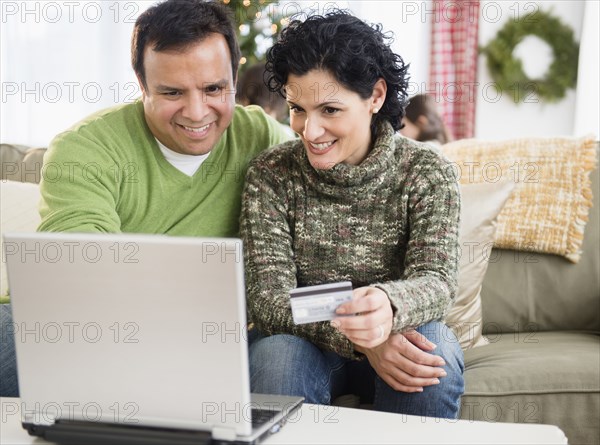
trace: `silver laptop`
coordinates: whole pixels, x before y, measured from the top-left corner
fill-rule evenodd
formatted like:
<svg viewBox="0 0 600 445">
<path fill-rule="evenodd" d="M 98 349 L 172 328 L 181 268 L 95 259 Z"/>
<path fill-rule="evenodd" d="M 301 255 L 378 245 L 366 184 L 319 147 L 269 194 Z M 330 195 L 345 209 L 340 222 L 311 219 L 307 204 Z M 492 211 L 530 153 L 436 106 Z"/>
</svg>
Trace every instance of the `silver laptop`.
<svg viewBox="0 0 600 445">
<path fill-rule="evenodd" d="M 13 314 L 23 426 L 31 433 L 59 442 L 122 443 L 130 436 L 135 443 L 199 443 L 206 441 L 256 442 L 279 429 L 289 415 L 301 405 L 302 398 L 250 394 L 245 295 L 242 245 L 239 239 L 170 237 L 161 235 L 112 235 L 33 233 L 29 234 L 6 234 L 4 244 Z M 258 418 L 271 418 L 257 427 Z"/>
</svg>

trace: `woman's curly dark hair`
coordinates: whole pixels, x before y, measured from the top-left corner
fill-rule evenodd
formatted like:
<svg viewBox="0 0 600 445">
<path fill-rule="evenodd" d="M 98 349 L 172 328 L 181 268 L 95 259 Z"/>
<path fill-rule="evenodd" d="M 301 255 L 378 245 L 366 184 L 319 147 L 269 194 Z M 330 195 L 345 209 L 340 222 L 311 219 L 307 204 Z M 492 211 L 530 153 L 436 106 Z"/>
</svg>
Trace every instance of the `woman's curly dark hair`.
<svg viewBox="0 0 600 445">
<path fill-rule="evenodd" d="M 277 41 L 267 52 L 265 80 L 270 90 L 285 96 L 284 87 L 290 74 L 301 76 L 314 69 L 322 69 L 328 71 L 343 85 L 364 99 L 369 98 L 378 79 L 383 78 L 387 85 L 387 94 L 385 102 L 377 114 L 373 114 L 372 131 L 376 128 L 379 121 L 387 120 L 396 131 L 400 129 L 407 102 L 408 67 L 400 56 L 392 51 L 387 41 L 392 38 L 383 34 L 381 25 L 369 25 L 346 11 L 337 10 L 322 16 L 316 15 L 308 17 L 305 21 L 294 20 L 281 32 Z"/>
</svg>

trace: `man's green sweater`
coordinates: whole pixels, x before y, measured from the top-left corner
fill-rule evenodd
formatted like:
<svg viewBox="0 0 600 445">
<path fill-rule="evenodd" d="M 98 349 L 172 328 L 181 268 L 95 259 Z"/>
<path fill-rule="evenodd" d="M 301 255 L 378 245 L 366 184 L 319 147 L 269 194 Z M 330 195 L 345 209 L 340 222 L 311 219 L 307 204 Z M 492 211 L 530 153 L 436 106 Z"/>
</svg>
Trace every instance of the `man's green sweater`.
<svg viewBox="0 0 600 445">
<path fill-rule="evenodd" d="M 41 185 L 42 199 L 40 209 L 42 220 L 39 231 L 152 233 L 187 236 L 237 236 L 241 193 L 248 162 L 262 150 L 288 139 L 277 122 L 270 118 L 257 107 L 236 107 L 231 124 L 195 174 L 189 177 L 172 166 L 164 157 L 146 123 L 142 103 L 138 101 L 96 113 L 55 138 L 51 144 L 44 161 Z"/>
</svg>

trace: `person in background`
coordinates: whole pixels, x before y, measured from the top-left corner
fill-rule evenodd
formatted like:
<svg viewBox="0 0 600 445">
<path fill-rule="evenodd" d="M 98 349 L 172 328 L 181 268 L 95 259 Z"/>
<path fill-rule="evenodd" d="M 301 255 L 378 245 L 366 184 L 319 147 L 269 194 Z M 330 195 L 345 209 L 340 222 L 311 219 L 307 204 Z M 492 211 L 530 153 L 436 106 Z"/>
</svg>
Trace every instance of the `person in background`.
<svg viewBox="0 0 600 445">
<path fill-rule="evenodd" d="M 400 131 L 401 134 L 417 141 L 432 143 L 435 145 L 442 145 L 451 141 L 451 139 L 441 116 L 438 112 L 434 98 L 428 95 L 422 94 L 411 97 L 405 111 L 406 114 L 403 120 L 404 126 Z"/>
<path fill-rule="evenodd" d="M 269 90 L 264 82 L 265 67 L 265 63 L 256 63 L 247 69 L 241 77 L 238 83 L 236 97 L 236 101 L 242 105 L 246 106 L 253 105 L 258 105 L 269 115 L 281 123 L 284 130 L 291 137 L 295 137 L 295 134 L 287 124 L 289 116 L 289 108 L 286 101 L 281 95 Z"/>
<path fill-rule="evenodd" d="M 258 334 L 250 346 L 251 388 L 253 392 L 303 396 L 308 403 L 328 404 L 339 395 L 352 393 L 381 411 L 456 419 L 464 386 L 462 349 L 450 329 L 441 322 L 456 294 L 459 250 L 458 239 L 460 196 L 456 175 L 450 162 L 430 146 L 397 135 L 406 105 L 407 69 L 401 57 L 392 52 L 379 26 L 373 27 L 344 11 L 292 21 L 267 54 L 268 86 L 284 94 L 290 107 L 290 125 L 301 139 L 283 143 L 259 155 L 248 168 L 242 202 L 240 230 L 244 241 L 248 308 Z M 349 280 L 353 286 L 353 299 L 339 306 L 332 322 L 294 323 L 289 298 L 290 289 Z"/>
<path fill-rule="evenodd" d="M 142 99 L 93 114 L 58 136 L 51 143 L 43 161 L 61 169 L 60 179 L 41 180 L 40 231 L 119 233 L 146 233 L 186 236 L 232 237 L 238 235 L 241 194 L 247 165 L 255 155 L 272 145 L 289 139 L 277 122 L 257 107 L 236 106 L 234 97 L 240 53 L 232 17 L 228 9 L 219 3 L 199 0 L 168 0 L 151 7 L 140 15 L 136 22 L 131 43 L 132 64 L 142 91 Z M 0 396 L 18 396 L 13 323 L 9 304 L 0 306 Z"/>
</svg>

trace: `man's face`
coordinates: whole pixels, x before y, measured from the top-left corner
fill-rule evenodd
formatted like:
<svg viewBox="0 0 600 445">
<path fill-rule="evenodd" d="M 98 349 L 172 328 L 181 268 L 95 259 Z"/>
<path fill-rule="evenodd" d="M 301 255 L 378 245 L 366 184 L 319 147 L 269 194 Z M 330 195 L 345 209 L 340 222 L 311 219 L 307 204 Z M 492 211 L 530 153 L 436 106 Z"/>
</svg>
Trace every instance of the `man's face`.
<svg viewBox="0 0 600 445">
<path fill-rule="evenodd" d="M 225 38 L 220 34 L 211 34 L 200 42 L 178 51 L 154 51 L 149 44 L 144 53 L 144 65 L 147 88 L 142 87 L 143 94 L 142 98 L 146 121 L 153 135 L 164 145 L 175 152 L 190 155 L 200 155 L 208 153 L 217 143 L 231 121 L 235 104 L 234 78 L 232 73 L 230 53 Z"/>
</svg>

